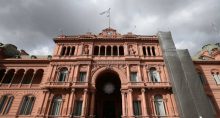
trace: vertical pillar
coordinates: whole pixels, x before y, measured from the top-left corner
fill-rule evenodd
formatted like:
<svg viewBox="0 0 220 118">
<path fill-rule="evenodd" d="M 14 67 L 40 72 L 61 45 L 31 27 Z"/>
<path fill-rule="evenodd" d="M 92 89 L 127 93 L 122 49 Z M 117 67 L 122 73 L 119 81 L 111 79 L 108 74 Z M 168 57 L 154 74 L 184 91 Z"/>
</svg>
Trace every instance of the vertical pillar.
<svg viewBox="0 0 220 118">
<path fill-rule="evenodd" d="M 124 55 L 127 56 L 128 55 L 128 51 L 127 44 L 124 44 Z"/>
<path fill-rule="evenodd" d="M 113 46 L 111 46 L 111 56 L 113 56 Z"/>
<path fill-rule="evenodd" d="M 119 46 L 117 46 L 117 51 L 118 55 L 116 56 L 119 56 Z"/>
<path fill-rule="evenodd" d="M 100 56 L 100 52 L 101 46 L 97 46 L 99 47 L 98 54 L 98 56 Z"/>
<path fill-rule="evenodd" d="M 143 87 L 141 90 L 142 102 L 141 101 L 142 105 L 142 116 L 146 117 L 147 116 L 147 112 L 146 109 L 147 111 L 146 106 L 146 102 L 145 93 L 145 89 Z"/>
<path fill-rule="evenodd" d="M 74 73 L 73 82 L 76 82 L 77 80 L 78 75 L 79 65 L 75 65 L 74 69 Z"/>
<path fill-rule="evenodd" d="M 126 67 L 127 74 L 127 78 L 130 83 L 130 68 L 128 64 L 127 65 L 127 69 Z"/>
<path fill-rule="evenodd" d="M 88 66 L 86 78 L 85 82 L 89 83 L 87 82 L 89 82 L 90 72 L 91 69 L 91 65 L 89 64 Z"/>
<path fill-rule="evenodd" d="M 105 54 L 104 54 L 106 57 L 107 53 L 107 46 L 105 46 Z"/>
<path fill-rule="evenodd" d="M 29 88 L 31 88 L 32 82 L 35 76 L 36 76 L 36 72 L 34 72 L 30 82 Z"/>
<path fill-rule="evenodd" d="M 21 87 L 22 82 L 26 74 L 26 70 L 25 70 L 20 83 L 19 82 L 19 87 Z"/>
<path fill-rule="evenodd" d="M 44 91 L 43 89 L 44 97 L 41 107 L 40 114 L 42 115 L 46 114 L 46 106 L 48 102 L 49 94 L 49 92 L 46 88 Z"/>
<path fill-rule="evenodd" d="M 83 101 L 82 108 L 82 112 L 81 116 L 84 117 L 86 117 L 86 112 L 87 106 L 86 108 L 87 104 L 86 106 L 87 102 L 87 91 L 89 90 L 85 89 L 84 90 Z"/>
<path fill-rule="evenodd" d="M 130 114 L 127 114 L 131 117 L 133 117 L 133 100 L 132 93 L 132 89 L 128 89 L 128 113 Z"/>
<path fill-rule="evenodd" d="M 94 118 L 94 114 L 95 100 L 95 90 L 92 90 L 91 93 L 91 98 L 90 111 L 90 118 Z"/>
<path fill-rule="evenodd" d="M 142 73 L 141 68 L 140 66 L 142 65 L 138 65 L 138 72 L 139 80 L 138 78 L 139 82 L 142 82 L 143 81 L 142 77 Z"/>
<path fill-rule="evenodd" d="M 126 117 L 126 106 L 127 106 L 125 102 L 125 92 L 121 90 L 122 100 L 122 118 L 125 117 Z"/>
<path fill-rule="evenodd" d="M 4 74 L 0 83 L 1 85 L 3 81 L 4 80 L 6 75 L 8 71 L 6 69 L 4 73 Z"/>
<path fill-rule="evenodd" d="M 72 114 L 74 105 L 75 97 L 75 89 L 73 89 L 75 88 L 71 89 L 70 98 L 68 108 L 68 110 L 67 115 L 68 113 L 71 118 Z"/>
</svg>

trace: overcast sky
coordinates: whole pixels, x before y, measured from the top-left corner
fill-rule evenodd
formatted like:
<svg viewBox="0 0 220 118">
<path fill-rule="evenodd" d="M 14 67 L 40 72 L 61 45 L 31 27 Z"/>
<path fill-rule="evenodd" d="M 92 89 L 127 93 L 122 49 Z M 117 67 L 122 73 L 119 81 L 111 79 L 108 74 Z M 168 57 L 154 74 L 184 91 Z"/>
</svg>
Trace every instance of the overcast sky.
<svg viewBox="0 0 220 118">
<path fill-rule="evenodd" d="M 177 48 L 183 49 L 188 48 L 192 56 L 193 55 L 200 50 L 203 45 L 210 43 L 215 43 L 220 42 L 220 0 L 0 0 L 0 42 L 14 44 L 20 49 L 24 49 L 30 54 L 39 55 L 48 54 L 52 54 L 55 43 L 51 40 L 62 32 L 67 35 L 72 35 L 83 34 L 87 32 L 91 32 L 98 34 L 104 28 L 108 27 L 108 18 L 104 15 L 99 15 L 101 12 L 111 8 L 111 27 L 118 30 L 117 31 L 122 34 L 126 34 L 128 32 L 132 32 L 139 35 L 151 35 L 155 34 L 159 31 L 171 31 L 173 36 L 174 41 Z"/>
</svg>

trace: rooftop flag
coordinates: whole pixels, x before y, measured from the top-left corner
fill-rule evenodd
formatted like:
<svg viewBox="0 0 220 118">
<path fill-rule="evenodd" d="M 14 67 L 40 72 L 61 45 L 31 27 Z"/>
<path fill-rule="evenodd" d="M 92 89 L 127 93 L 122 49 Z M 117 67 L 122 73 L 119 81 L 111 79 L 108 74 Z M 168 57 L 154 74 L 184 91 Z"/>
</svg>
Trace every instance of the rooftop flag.
<svg viewBox="0 0 220 118">
<path fill-rule="evenodd" d="M 109 19 L 109 29 L 110 27 L 110 12 L 111 8 L 109 8 L 109 9 L 100 13 L 100 15 L 102 15 L 106 14 L 106 15 Z"/>
</svg>

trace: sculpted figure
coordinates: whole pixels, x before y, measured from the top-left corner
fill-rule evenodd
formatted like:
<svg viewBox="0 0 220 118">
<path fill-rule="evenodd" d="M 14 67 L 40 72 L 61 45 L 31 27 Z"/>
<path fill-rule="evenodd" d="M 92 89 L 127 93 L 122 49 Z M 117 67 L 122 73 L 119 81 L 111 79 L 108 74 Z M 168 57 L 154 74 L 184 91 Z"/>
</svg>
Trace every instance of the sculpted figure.
<svg viewBox="0 0 220 118">
<path fill-rule="evenodd" d="M 89 49 L 88 45 L 85 45 L 84 47 L 83 54 L 84 54 L 88 55 L 89 53 Z"/>
<path fill-rule="evenodd" d="M 135 55 L 136 52 L 133 48 L 131 44 L 129 47 L 129 55 Z"/>
</svg>

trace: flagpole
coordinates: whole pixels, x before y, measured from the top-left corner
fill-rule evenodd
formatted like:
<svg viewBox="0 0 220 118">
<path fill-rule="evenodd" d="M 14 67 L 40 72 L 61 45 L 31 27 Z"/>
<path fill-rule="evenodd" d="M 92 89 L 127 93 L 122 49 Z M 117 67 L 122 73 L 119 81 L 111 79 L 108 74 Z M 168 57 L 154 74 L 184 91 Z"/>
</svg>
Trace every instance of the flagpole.
<svg viewBox="0 0 220 118">
<path fill-rule="evenodd" d="M 110 13 L 110 7 L 109 10 L 109 30 L 110 28 L 110 16 L 111 18 Z"/>
</svg>

